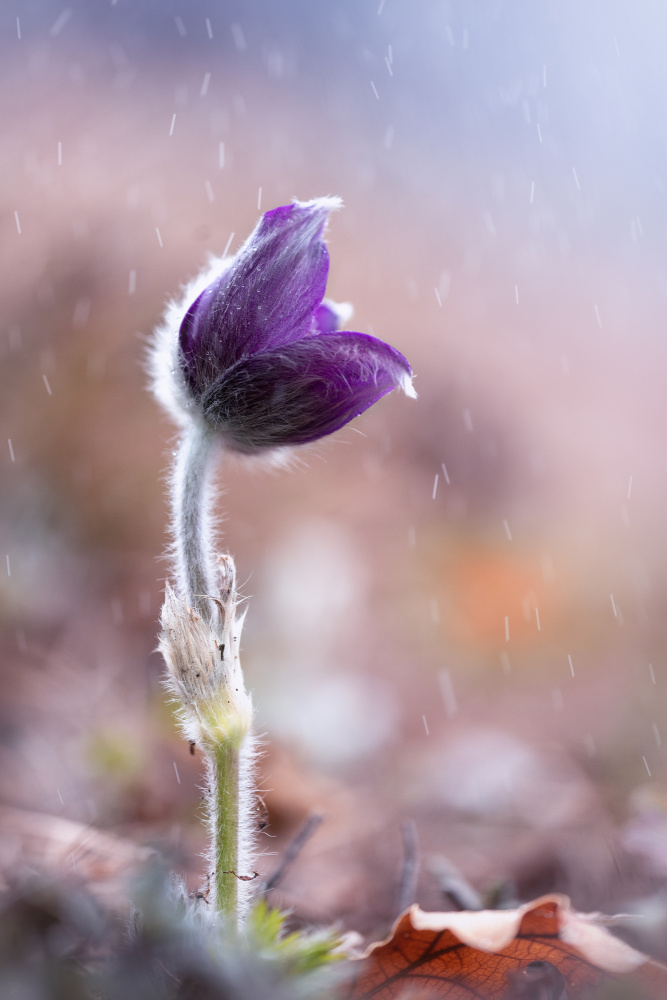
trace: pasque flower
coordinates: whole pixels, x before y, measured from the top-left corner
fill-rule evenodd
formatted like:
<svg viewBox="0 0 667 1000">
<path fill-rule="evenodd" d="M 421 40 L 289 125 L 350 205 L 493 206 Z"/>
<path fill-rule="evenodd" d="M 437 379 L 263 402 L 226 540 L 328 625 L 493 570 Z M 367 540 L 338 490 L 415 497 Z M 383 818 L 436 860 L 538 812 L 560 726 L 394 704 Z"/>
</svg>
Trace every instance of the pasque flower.
<svg viewBox="0 0 667 1000">
<path fill-rule="evenodd" d="M 413 396 L 411 366 L 397 350 L 369 334 L 338 331 L 338 325 L 351 312 L 324 299 L 330 259 L 322 236 L 330 212 L 341 204 L 337 198 L 323 198 L 284 206 L 265 213 L 251 236 L 234 257 L 215 262 L 181 320 L 177 343 L 172 331 L 168 394 L 186 424 L 194 416 L 219 433 L 227 447 L 244 454 L 311 442 L 337 430 L 396 387 Z M 173 330 L 173 313 L 166 324 Z"/>
<path fill-rule="evenodd" d="M 330 212 L 341 204 L 330 198 L 290 204 L 267 212 L 235 257 L 214 260 L 207 271 L 185 290 L 183 301 L 171 305 L 157 334 L 152 358 L 155 392 L 183 427 L 171 475 L 172 547 L 176 585 L 166 589 L 160 646 L 168 668 L 168 686 L 181 704 L 180 717 L 192 747 L 198 744 L 207 760 L 212 898 L 216 911 L 242 922 L 250 898 L 248 886 L 257 874 L 253 866 L 254 797 L 252 780 L 254 748 L 252 700 L 245 689 L 239 661 L 239 639 L 242 620 L 237 618 L 233 562 L 229 556 L 215 556 L 213 468 L 220 440 L 228 450 L 253 454 L 311 442 L 339 429 L 395 387 L 413 395 L 410 364 L 396 349 L 369 335 L 337 329 L 352 310 L 324 300 L 330 258 L 322 237 Z"/>
</svg>

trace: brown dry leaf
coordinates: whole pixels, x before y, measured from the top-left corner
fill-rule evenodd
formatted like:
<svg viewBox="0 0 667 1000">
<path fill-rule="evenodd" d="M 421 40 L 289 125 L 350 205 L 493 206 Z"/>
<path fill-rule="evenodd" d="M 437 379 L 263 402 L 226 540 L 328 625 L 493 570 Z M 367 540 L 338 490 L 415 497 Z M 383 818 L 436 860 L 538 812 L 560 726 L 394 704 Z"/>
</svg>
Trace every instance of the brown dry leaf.
<svg viewBox="0 0 667 1000">
<path fill-rule="evenodd" d="M 599 915 L 574 913 L 566 896 L 554 895 L 542 897 L 515 910 L 441 913 L 426 913 L 416 905 L 399 917 L 387 941 L 368 947 L 347 1000 L 396 1000 L 400 997 L 438 997 L 452 1000 L 511 1000 L 523 994 L 517 984 L 525 968 L 535 962 L 545 962 L 556 968 L 564 980 L 568 1000 L 581 1000 L 609 978 L 636 975 L 649 996 L 664 999 L 667 994 L 667 968 L 653 961 L 610 934 L 601 924 Z"/>
<path fill-rule="evenodd" d="M 37 871 L 62 875 L 66 874 L 83 880 L 91 891 L 105 904 L 114 910 L 121 912 L 127 908 L 127 881 L 141 869 L 156 853 L 150 848 L 136 844 L 131 841 L 61 817 L 2 806 L 0 810 L 0 889 L 5 889 L 8 880 L 27 871 Z"/>
</svg>

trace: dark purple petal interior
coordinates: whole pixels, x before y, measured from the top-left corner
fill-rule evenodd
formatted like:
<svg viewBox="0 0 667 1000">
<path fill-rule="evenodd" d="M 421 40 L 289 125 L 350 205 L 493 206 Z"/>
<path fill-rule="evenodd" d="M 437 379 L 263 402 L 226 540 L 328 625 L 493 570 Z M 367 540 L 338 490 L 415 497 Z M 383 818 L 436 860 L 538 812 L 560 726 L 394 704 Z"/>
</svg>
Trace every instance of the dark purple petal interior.
<svg viewBox="0 0 667 1000">
<path fill-rule="evenodd" d="M 241 452 L 249 453 L 274 447 L 307 443 L 336 431 L 393 389 L 405 384 L 412 372 L 407 360 L 395 349 L 371 336 L 359 333 L 342 332 L 311 337 L 260 352 L 237 363 L 206 391 L 201 401 L 206 419 L 220 430 L 229 446 Z"/>
<path fill-rule="evenodd" d="M 279 347 L 308 336 L 315 311 L 321 302 L 325 291 L 329 265 L 328 253 L 321 236 L 331 207 L 327 200 L 279 207 L 265 214 L 226 272 L 203 292 L 191 306 L 182 323 L 179 338 L 183 368 L 191 390 L 197 399 L 234 364 L 259 352 Z"/>
</svg>

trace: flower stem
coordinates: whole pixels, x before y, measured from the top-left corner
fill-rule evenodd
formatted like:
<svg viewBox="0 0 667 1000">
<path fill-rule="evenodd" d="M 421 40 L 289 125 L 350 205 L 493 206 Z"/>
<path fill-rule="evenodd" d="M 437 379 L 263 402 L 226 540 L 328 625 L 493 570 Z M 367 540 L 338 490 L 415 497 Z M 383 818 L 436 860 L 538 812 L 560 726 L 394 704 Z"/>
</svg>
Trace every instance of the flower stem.
<svg viewBox="0 0 667 1000">
<path fill-rule="evenodd" d="M 254 739 L 252 731 L 252 703 L 245 690 L 237 649 L 243 620 L 235 619 L 236 600 L 234 562 L 227 556 L 216 558 L 212 517 L 212 458 L 215 448 L 215 436 L 203 425 L 195 422 L 183 433 L 172 474 L 173 535 L 178 597 L 168 589 L 163 614 L 162 650 L 170 673 L 172 689 L 182 702 L 181 720 L 186 736 L 199 745 L 207 761 L 212 901 L 219 915 L 242 924 L 251 896 L 253 841 L 253 813 L 255 794 L 253 781 Z"/>
<path fill-rule="evenodd" d="M 235 919 L 238 911 L 239 882 L 236 876 L 243 873 L 238 871 L 239 859 L 239 750 L 230 740 L 217 745 L 210 753 L 211 800 L 210 804 L 211 822 L 213 876 L 215 907 L 224 917 Z"/>
<path fill-rule="evenodd" d="M 212 613 L 212 602 L 201 600 L 202 595 L 215 594 L 215 585 L 211 559 L 213 547 L 211 516 L 211 458 L 214 440 L 212 432 L 202 424 L 194 423 L 186 431 L 181 440 L 175 463 L 172 482 L 173 527 L 175 564 L 179 593 L 189 606 L 198 610 L 206 620 L 210 620 Z"/>
</svg>

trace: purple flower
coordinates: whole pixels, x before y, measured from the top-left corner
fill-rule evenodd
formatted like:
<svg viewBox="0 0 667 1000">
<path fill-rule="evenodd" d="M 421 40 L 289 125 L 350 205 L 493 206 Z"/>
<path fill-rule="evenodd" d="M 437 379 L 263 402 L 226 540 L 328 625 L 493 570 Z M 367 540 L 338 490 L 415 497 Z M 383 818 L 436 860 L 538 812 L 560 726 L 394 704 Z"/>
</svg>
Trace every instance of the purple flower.
<svg viewBox="0 0 667 1000">
<path fill-rule="evenodd" d="M 337 331 L 345 309 L 323 300 L 330 260 L 322 236 L 330 212 L 341 203 L 330 198 L 278 207 L 264 215 L 253 233 L 235 256 L 223 262 L 216 278 L 194 299 L 180 325 L 177 361 L 183 397 L 222 436 L 229 447 L 242 453 L 311 442 L 340 428 L 396 387 L 413 396 L 410 364 L 396 349 L 367 334 Z"/>
</svg>

